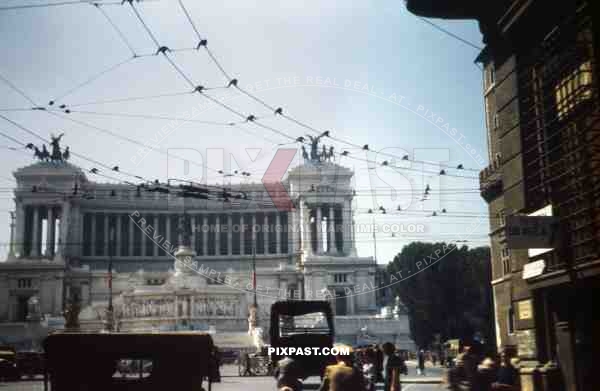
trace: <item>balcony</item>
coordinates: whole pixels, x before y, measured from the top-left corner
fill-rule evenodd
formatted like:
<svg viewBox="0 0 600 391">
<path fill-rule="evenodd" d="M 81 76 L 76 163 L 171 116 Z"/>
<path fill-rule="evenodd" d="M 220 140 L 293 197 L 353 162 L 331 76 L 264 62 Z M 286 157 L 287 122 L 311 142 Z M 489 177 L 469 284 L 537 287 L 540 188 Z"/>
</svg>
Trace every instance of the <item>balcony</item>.
<svg viewBox="0 0 600 391">
<path fill-rule="evenodd" d="M 480 181 L 480 192 L 482 197 L 488 203 L 492 201 L 502 194 L 503 188 L 501 166 L 501 159 L 500 155 L 497 155 L 490 165 L 485 168 L 479 173 Z"/>
</svg>

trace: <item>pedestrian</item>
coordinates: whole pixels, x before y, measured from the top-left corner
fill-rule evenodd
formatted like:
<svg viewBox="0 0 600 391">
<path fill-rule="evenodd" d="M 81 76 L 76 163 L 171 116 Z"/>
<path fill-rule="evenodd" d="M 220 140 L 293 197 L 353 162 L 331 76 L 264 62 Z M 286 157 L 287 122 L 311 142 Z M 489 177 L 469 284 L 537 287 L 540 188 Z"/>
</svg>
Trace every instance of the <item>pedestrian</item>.
<svg viewBox="0 0 600 391">
<path fill-rule="evenodd" d="M 241 363 L 243 370 L 242 376 L 253 376 L 253 374 L 251 371 L 250 358 L 248 353 L 244 352 L 241 357 Z"/>
<path fill-rule="evenodd" d="M 375 363 L 376 361 L 376 351 L 372 348 L 368 348 L 365 352 L 364 358 L 364 362 L 362 366 L 363 375 L 365 379 L 366 391 L 375 391 L 375 387 L 377 379 L 377 371 Z"/>
<path fill-rule="evenodd" d="M 299 380 L 305 376 L 299 362 L 290 357 L 286 357 L 277 362 L 277 366 L 274 373 L 277 383 L 277 387 L 278 391 L 302 391 L 302 382 Z"/>
<path fill-rule="evenodd" d="M 376 382 L 383 382 L 383 364 L 384 356 L 383 352 L 377 344 L 373 345 L 374 350 L 376 358 L 375 363 L 376 371 L 377 375 Z"/>
<path fill-rule="evenodd" d="M 401 391 L 400 374 L 407 374 L 407 368 L 403 359 L 395 353 L 395 344 L 389 342 L 383 343 L 382 349 L 385 356 L 383 363 L 384 391 Z"/>
<path fill-rule="evenodd" d="M 366 389 L 362 372 L 353 365 L 352 354 L 352 348 L 349 346 L 343 346 L 337 345 L 339 354 L 335 357 L 337 362 L 336 364 L 327 366 L 325 370 L 323 378 L 319 391 L 363 391 Z"/>
<path fill-rule="evenodd" d="M 435 367 L 437 363 L 437 353 L 432 353 L 432 365 Z"/>
<path fill-rule="evenodd" d="M 425 353 L 423 349 L 420 349 L 417 356 L 418 361 L 418 365 L 417 374 L 425 376 Z"/>
<path fill-rule="evenodd" d="M 518 391 L 521 389 L 520 385 L 519 370 L 511 363 L 512 355 L 506 348 L 501 351 L 500 360 L 500 366 L 497 372 L 496 381 L 492 385 L 492 390 L 499 391 Z"/>
<path fill-rule="evenodd" d="M 492 391 L 492 385 L 495 380 L 497 376 L 497 372 L 496 363 L 491 357 L 486 357 L 478 367 L 476 383 L 474 388 L 478 391 Z"/>
</svg>

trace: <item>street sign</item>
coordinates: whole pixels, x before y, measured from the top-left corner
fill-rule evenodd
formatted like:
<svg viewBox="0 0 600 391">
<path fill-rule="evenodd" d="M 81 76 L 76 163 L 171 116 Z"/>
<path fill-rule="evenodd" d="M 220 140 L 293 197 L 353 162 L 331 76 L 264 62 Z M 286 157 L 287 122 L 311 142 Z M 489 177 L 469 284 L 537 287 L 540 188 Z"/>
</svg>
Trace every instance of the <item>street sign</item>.
<svg viewBox="0 0 600 391">
<path fill-rule="evenodd" d="M 552 216 L 537 216 L 511 215 L 506 217 L 506 243 L 508 248 L 515 249 L 555 248 L 557 236 L 555 233 L 557 219 Z"/>
<path fill-rule="evenodd" d="M 522 279 L 525 280 L 541 275 L 544 271 L 546 266 L 545 260 L 542 259 L 537 261 L 531 262 L 524 265 L 523 270 Z"/>
</svg>

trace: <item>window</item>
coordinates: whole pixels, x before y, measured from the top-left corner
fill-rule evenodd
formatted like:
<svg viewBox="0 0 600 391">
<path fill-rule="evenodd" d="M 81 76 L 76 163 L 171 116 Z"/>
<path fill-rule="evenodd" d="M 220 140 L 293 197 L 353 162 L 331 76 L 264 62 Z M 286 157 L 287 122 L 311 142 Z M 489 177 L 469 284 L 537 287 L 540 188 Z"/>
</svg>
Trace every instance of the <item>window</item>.
<svg viewBox="0 0 600 391">
<path fill-rule="evenodd" d="M 508 334 L 514 334 L 515 330 L 515 321 L 514 310 L 512 306 L 508 309 L 507 318 L 507 330 Z"/>
<path fill-rule="evenodd" d="M 497 113 L 493 115 L 493 122 L 494 130 L 497 130 L 499 127 L 499 120 L 498 115 Z"/>
<path fill-rule="evenodd" d="M 334 282 L 337 283 L 346 283 L 347 281 L 347 274 L 339 273 L 335 274 L 334 275 Z"/>
<path fill-rule="evenodd" d="M 18 279 L 18 288 L 31 288 L 32 286 L 32 282 L 31 278 L 21 278 L 23 279 Z"/>
<path fill-rule="evenodd" d="M 505 210 L 501 210 L 498 214 L 498 216 L 500 220 L 501 225 L 503 228 L 506 224 L 506 212 Z"/>
<path fill-rule="evenodd" d="M 488 81 L 488 87 L 490 87 L 494 85 L 495 83 L 495 68 L 493 65 L 489 65 L 488 67 L 488 71 L 487 72 L 488 78 L 487 83 Z"/>
<path fill-rule="evenodd" d="M 592 66 L 591 61 L 586 61 L 560 81 L 554 88 L 557 114 L 559 119 L 562 119 L 575 109 L 576 106 L 592 97 Z"/>
</svg>

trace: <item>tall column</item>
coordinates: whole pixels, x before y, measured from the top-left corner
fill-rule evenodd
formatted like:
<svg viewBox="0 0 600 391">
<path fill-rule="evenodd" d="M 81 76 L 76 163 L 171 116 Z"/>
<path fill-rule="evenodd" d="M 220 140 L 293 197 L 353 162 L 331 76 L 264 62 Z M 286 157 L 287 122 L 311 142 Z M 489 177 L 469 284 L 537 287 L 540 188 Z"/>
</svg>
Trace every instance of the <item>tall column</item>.
<svg viewBox="0 0 600 391">
<path fill-rule="evenodd" d="M 144 224 L 140 224 L 140 227 L 142 231 L 141 234 L 141 244 L 140 255 L 143 256 L 149 255 L 150 254 L 146 254 L 146 243 L 148 238 L 147 237 L 146 232 L 145 230 L 148 224 L 147 220 Z"/>
<path fill-rule="evenodd" d="M 220 233 L 221 229 L 220 224 L 220 215 L 217 214 L 215 220 L 215 255 L 220 255 Z"/>
<path fill-rule="evenodd" d="M 335 224 L 334 205 L 330 203 L 329 208 L 329 214 L 327 223 L 328 235 L 328 253 L 333 254 L 337 252 L 337 247 L 335 241 Z"/>
<path fill-rule="evenodd" d="M 104 241 L 103 246 L 103 255 L 108 257 L 109 251 L 109 215 L 110 214 L 106 213 L 104 215 L 104 224 L 103 229 L 104 233 L 103 237 Z"/>
<path fill-rule="evenodd" d="M 244 218 L 244 214 L 240 214 L 240 255 L 244 255 L 245 253 L 245 241 Z"/>
<path fill-rule="evenodd" d="M 346 255 L 350 255 L 352 246 L 351 239 L 352 222 L 351 221 L 351 204 L 350 200 L 344 200 L 342 211 L 343 239 L 343 253 Z"/>
<path fill-rule="evenodd" d="M 264 215 L 263 233 L 264 243 L 264 255 L 269 254 L 269 231 L 270 231 L 268 214 L 266 212 Z"/>
<path fill-rule="evenodd" d="M 128 235 L 128 255 L 133 257 L 134 253 L 134 221 L 132 217 L 128 217 L 129 221 L 129 227 L 128 225 L 129 230 Z"/>
<path fill-rule="evenodd" d="M 282 237 L 281 228 L 281 217 L 280 212 L 276 212 L 276 222 L 275 226 L 276 240 L 276 253 L 279 254 L 281 253 L 281 235 Z"/>
<path fill-rule="evenodd" d="M 16 236 L 15 240 L 16 244 L 15 249 L 16 254 L 19 258 L 24 256 L 25 227 L 25 218 L 26 214 L 24 205 L 20 202 L 17 202 L 16 207 Z"/>
<path fill-rule="evenodd" d="M 303 199 L 301 197 L 299 200 L 300 209 L 299 207 L 299 225 L 300 229 L 299 236 L 299 250 L 303 252 L 306 256 L 311 253 L 311 238 L 309 226 L 309 221 L 307 218 L 307 209 Z"/>
<path fill-rule="evenodd" d="M 120 214 L 116 214 L 115 217 L 115 225 L 116 223 L 115 236 L 116 234 L 115 241 L 116 241 L 115 246 L 114 255 L 119 257 L 122 253 L 122 223 L 121 218 L 122 220 L 122 215 Z"/>
<path fill-rule="evenodd" d="M 96 214 L 92 212 L 93 213 L 90 213 L 91 226 L 91 230 L 90 241 L 91 239 L 90 248 L 90 252 L 91 256 L 95 256 L 96 254 Z"/>
<path fill-rule="evenodd" d="M 15 221 L 16 217 L 15 213 L 11 211 L 10 214 L 10 229 L 9 250 L 8 255 L 9 259 L 10 259 L 14 258 L 15 254 Z"/>
<path fill-rule="evenodd" d="M 228 255 L 232 255 L 232 241 L 233 235 L 232 237 L 233 225 L 232 215 L 231 212 L 228 216 L 228 249 L 227 253 Z"/>
<path fill-rule="evenodd" d="M 169 213 L 167 213 L 166 216 L 166 236 L 165 240 L 167 240 L 171 241 L 171 217 Z"/>
<path fill-rule="evenodd" d="M 48 207 L 47 222 L 47 231 L 46 250 L 46 256 L 51 259 L 52 259 L 54 255 L 55 241 L 55 221 L 54 210 L 52 206 Z"/>
<path fill-rule="evenodd" d="M 177 245 L 182 244 L 183 242 L 183 232 L 179 231 L 179 225 L 181 221 L 181 216 L 178 215 L 178 220 L 177 218 L 178 224 L 178 230 Z"/>
<path fill-rule="evenodd" d="M 197 239 L 196 241 L 197 233 L 196 218 L 195 214 L 190 216 L 191 232 L 191 246 L 190 246 L 194 252 L 197 252 L 196 245 Z"/>
<path fill-rule="evenodd" d="M 39 252 L 40 248 L 39 235 L 40 230 L 39 223 L 39 206 L 34 205 L 32 206 L 33 210 L 32 235 L 31 246 L 31 256 L 36 257 L 40 255 Z"/>
<path fill-rule="evenodd" d="M 296 252 L 297 233 L 298 231 L 296 219 L 296 215 L 297 211 L 293 210 L 288 213 L 288 220 L 287 218 L 288 223 L 286 228 L 288 231 L 288 253 L 295 254 Z"/>
<path fill-rule="evenodd" d="M 208 222 L 208 216 L 205 214 L 203 217 L 203 225 L 202 229 L 203 239 L 203 247 L 202 252 L 204 256 L 208 255 L 208 229 L 209 231 Z"/>
<path fill-rule="evenodd" d="M 62 257 L 74 254 L 78 256 L 82 254 L 83 228 L 84 230 L 83 219 L 79 205 L 73 204 L 67 199 L 63 204 L 60 212 L 59 235 L 59 256 Z M 77 224 L 72 223 L 77 220 Z"/>
<path fill-rule="evenodd" d="M 322 240 L 322 210 L 320 206 L 316 206 L 316 217 L 315 221 L 316 231 L 316 236 L 317 254 L 321 254 L 323 249 Z"/>
</svg>

